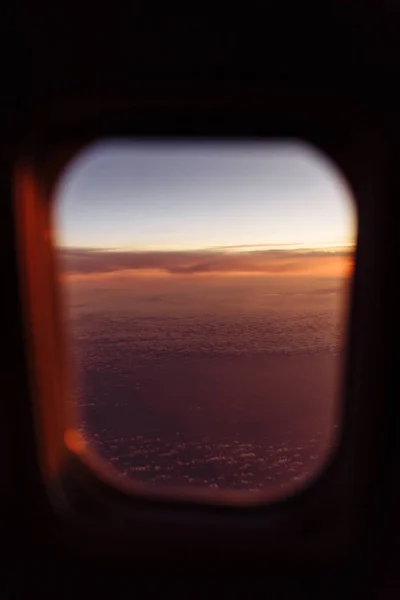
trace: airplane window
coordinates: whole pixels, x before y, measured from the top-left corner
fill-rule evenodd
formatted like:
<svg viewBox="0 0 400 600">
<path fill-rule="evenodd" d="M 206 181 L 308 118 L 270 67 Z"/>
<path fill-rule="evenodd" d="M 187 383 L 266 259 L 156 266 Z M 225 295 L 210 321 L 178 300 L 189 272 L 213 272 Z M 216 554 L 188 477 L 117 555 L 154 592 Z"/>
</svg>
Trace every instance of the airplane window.
<svg viewBox="0 0 400 600">
<path fill-rule="evenodd" d="M 53 224 L 71 358 L 72 402 L 78 409 L 80 429 L 89 445 L 122 476 L 161 490 L 167 486 L 244 491 L 265 496 L 285 496 L 315 477 L 331 455 L 340 431 L 340 389 L 349 292 L 356 235 L 356 211 L 349 187 L 332 162 L 315 148 L 298 141 L 154 141 L 110 139 L 94 143 L 78 154 L 61 174 L 54 192 Z"/>
</svg>

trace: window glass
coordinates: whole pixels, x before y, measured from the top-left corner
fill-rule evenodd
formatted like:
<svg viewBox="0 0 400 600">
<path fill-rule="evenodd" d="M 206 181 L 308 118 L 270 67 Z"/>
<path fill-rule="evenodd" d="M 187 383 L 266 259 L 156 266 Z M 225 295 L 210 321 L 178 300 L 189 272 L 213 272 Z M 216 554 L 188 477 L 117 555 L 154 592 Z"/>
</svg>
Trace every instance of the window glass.
<svg viewBox="0 0 400 600">
<path fill-rule="evenodd" d="M 356 235 L 356 208 L 345 180 L 326 156 L 304 143 L 279 141 L 253 142 L 165 142 L 109 139 L 92 144 L 74 158 L 61 175 L 55 190 L 54 231 L 72 360 L 72 402 L 78 407 L 80 421 L 77 425 L 89 443 L 120 475 L 153 486 L 181 486 L 286 495 L 318 473 L 335 445 L 339 430 L 339 397 L 349 289 Z"/>
</svg>

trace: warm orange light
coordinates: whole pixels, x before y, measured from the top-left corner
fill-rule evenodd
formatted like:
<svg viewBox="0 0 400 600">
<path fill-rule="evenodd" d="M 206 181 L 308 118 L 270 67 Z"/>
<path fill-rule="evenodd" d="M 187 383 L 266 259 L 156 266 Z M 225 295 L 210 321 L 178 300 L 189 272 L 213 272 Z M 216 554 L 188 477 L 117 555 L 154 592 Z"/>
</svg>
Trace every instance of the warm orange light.
<svg viewBox="0 0 400 600">
<path fill-rule="evenodd" d="M 64 436 L 64 440 L 65 444 L 70 451 L 76 454 L 82 454 L 84 451 L 86 446 L 85 441 L 82 435 L 76 429 L 70 428 L 65 431 Z"/>
<path fill-rule="evenodd" d="M 224 277 L 256 276 L 304 276 L 347 277 L 351 275 L 354 264 L 354 258 L 349 254 L 331 252 L 302 255 L 295 252 L 287 252 L 284 261 L 274 258 L 247 255 L 242 257 L 238 252 L 224 257 L 226 263 L 222 268 L 218 265 L 210 270 L 183 273 L 166 271 L 162 267 L 141 269 L 124 268 L 116 271 L 109 271 L 81 273 L 77 272 L 60 272 L 60 279 L 68 283 L 81 282 L 85 283 L 106 282 L 111 284 L 120 280 L 144 280 L 159 279 L 172 280 L 193 278 L 197 280 Z"/>
<path fill-rule="evenodd" d="M 31 168 L 21 163 L 17 168 L 15 174 L 15 195 L 20 252 L 19 256 L 22 286 L 27 308 L 25 315 L 25 332 L 32 374 L 31 386 L 32 394 L 36 398 L 37 420 L 39 430 L 39 444 L 43 459 L 43 466 L 47 473 L 55 474 L 61 463 L 64 449 L 62 436 L 63 422 L 67 412 L 66 405 L 61 401 L 55 414 L 54 407 L 55 399 L 63 396 L 65 385 L 65 374 L 62 368 L 64 361 L 60 357 L 60 352 L 55 352 L 59 349 L 61 336 L 56 316 L 54 285 L 54 265 L 52 259 L 50 216 L 43 182 L 35 174 Z"/>
</svg>

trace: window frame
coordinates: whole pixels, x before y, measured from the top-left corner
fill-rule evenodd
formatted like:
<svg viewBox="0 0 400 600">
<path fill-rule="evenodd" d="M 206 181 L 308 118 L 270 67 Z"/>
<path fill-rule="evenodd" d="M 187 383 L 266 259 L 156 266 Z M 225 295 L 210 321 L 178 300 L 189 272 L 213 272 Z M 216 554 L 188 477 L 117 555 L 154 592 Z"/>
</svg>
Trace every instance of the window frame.
<svg viewBox="0 0 400 600">
<path fill-rule="evenodd" d="M 176 556 L 184 556 L 189 543 L 196 553 L 221 551 L 230 554 L 263 552 L 270 565 L 283 566 L 288 576 L 301 566 L 314 569 L 344 560 L 359 549 L 374 511 L 380 460 L 384 451 L 383 434 L 388 397 L 379 403 L 370 390 L 382 387 L 384 369 L 378 373 L 381 317 L 379 310 L 381 300 L 372 293 L 366 300 L 364 292 L 376 290 L 382 275 L 379 268 L 384 258 L 383 246 L 385 194 L 384 181 L 389 142 L 364 104 L 331 94 L 288 90 L 278 93 L 256 93 L 233 97 L 227 93 L 141 96 L 111 102 L 92 99 L 58 107 L 37 120 L 30 136 L 21 149 L 15 172 L 15 199 L 21 281 L 26 306 L 25 337 L 31 375 L 30 392 L 35 415 L 36 447 L 43 485 L 47 495 L 49 518 L 58 524 L 60 537 L 81 553 L 83 540 L 86 555 L 121 560 L 136 553 L 153 553 L 155 546 L 166 552 L 172 546 Z M 212 495 L 202 503 L 191 498 L 151 497 L 146 491 L 134 496 L 91 456 L 82 454 L 78 439 L 75 452 L 66 446 L 63 433 L 73 417 L 67 410 L 67 358 L 60 312 L 60 292 L 56 280 L 56 265 L 51 238 L 50 206 L 53 188 L 61 171 L 76 151 L 98 138 L 117 137 L 260 139 L 268 137 L 304 140 L 330 157 L 346 177 L 356 199 L 358 212 L 358 237 L 349 316 L 349 333 L 343 389 L 342 426 L 337 448 L 320 474 L 299 491 L 285 499 L 260 506 L 217 504 Z"/>
</svg>

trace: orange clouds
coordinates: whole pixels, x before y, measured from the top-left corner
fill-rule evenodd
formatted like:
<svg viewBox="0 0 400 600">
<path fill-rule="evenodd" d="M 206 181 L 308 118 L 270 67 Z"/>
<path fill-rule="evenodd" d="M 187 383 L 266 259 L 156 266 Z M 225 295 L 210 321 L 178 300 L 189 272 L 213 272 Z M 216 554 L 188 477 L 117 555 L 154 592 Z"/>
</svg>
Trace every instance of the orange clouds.
<svg viewBox="0 0 400 600">
<path fill-rule="evenodd" d="M 352 252 L 347 249 L 323 250 L 295 250 L 279 249 L 232 252 L 222 249 L 191 251 L 121 251 L 73 249 L 60 249 L 59 256 L 62 275 L 69 280 L 98 280 L 107 277 L 131 276 L 144 278 L 149 277 L 187 276 L 218 275 L 302 275 L 341 277 L 350 275 L 353 264 Z"/>
</svg>

